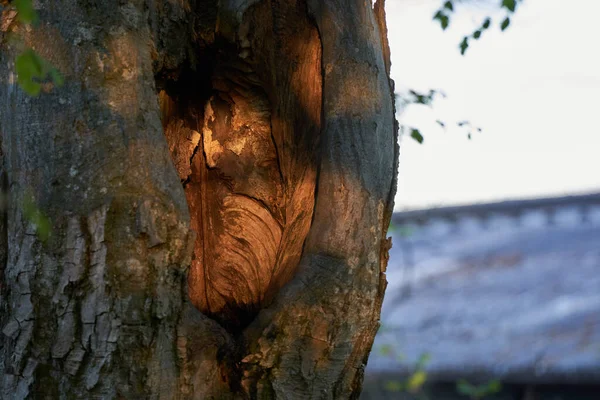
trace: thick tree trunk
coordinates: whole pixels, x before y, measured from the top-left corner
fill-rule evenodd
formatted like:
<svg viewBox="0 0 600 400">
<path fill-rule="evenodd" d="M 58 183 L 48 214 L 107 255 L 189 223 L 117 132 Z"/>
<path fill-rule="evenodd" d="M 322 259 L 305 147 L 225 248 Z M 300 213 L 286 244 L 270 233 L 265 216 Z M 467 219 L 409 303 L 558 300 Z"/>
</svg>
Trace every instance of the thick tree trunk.
<svg viewBox="0 0 600 400">
<path fill-rule="evenodd" d="M 39 2 L 40 25 L 32 29 L 19 24 L 10 5 L 3 10 L 0 35 L 0 172 L 3 198 L 0 221 L 0 398 L 149 398 L 172 399 L 241 398 L 350 398 L 360 394 L 362 375 L 377 327 L 384 290 L 388 243 L 386 231 L 392 213 L 398 152 L 383 3 L 358 0 L 256 0 L 146 0 L 130 1 L 48 0 Z M 29 97 L 16 85 L 14 58 L 22 48 L 31 47 L 66 75 L 65 85 L 57 89 L 47 82 L 40 97 Z M 51 221 L 48 239 L 27 210 L 30 202 Z"/>
</svg>

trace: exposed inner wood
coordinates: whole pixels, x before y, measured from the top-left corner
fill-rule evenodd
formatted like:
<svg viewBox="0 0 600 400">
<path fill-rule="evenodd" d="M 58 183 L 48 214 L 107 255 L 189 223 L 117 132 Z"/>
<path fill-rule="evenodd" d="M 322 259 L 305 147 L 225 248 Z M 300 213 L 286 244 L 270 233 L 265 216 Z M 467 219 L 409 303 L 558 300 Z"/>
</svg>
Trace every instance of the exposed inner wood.
<svg viewBox="0 0 600 400">
<path fill-rule="evenodd" d="M 384 260 L 388 243 L 382 244 L 392 207 L 394 142 L 392 98 L 370 2 L 359 0 L 308 0 L 310 10 L 296 0 L 177 0 L 146 2 L 60 0 L 60 7 L 49 1 L 36 2 L 42 22 L 26 34 L 27 43 L 66 75 L 64 87 L 31 100 L 16 87 L 14 61 L 21 50 L 7 41 L 0 54 L 0 111 L 8 206 L 0 246 L 0 264 L 6 260 L 0 306 L 0 398 L 268 398 L 358 398 L 365 362 L 376 330 L 385 279 L 377 251 Z M 52 221 L 51 241 L 43 243 L 19 206 L 32 188 L 38 206 Z M 190 264 L 191 305 L 182 289 Z M 158 88 L 162 112 L 162 127 L 156 93 Z M 190 211 L 196 235 L 190 235 Z M 260 308 L 260 316 L 242 330 Z"/>
<path fill-rule="evenodd" d="M 314 205 L 318 140 L 321 124 L 322 81 L 320 40 L 315 26 L 310 22 L 303 4 L 269 4 L 264 1 L 251 9 L 239 28 L 237 43 L 231 43 L 217 36 L 215 42 L 200 47 L 197 64 L 178 72 L 175 79 L 166 79 L 159 94 L 164 127 L 173 161 L 185 188 L 193 228 L 198 234 L 189 275 L 189 294 L 194 305 L 226 326 L 235 328 L 247 325 L 254 317 L 293 276 L 310 226 Z"/>
</svg>

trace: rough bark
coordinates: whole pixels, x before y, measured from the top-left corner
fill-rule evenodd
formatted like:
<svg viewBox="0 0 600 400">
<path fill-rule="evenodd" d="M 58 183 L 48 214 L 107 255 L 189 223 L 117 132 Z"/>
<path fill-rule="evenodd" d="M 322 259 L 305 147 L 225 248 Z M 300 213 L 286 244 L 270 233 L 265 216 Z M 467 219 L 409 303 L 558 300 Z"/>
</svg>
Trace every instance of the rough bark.
<svg viewBox="0 0 600 400">
<path fill-rule="evenodd" d="M 360 394 L 362 374 L 378 324 L 389 244 L 386 234 L 393 206 L 398 151 L 383 4 L 360 1 L 266 0 L 148 0 L 128 1 L 55 0 L 38 2 L 41 24 L 32 30 L 18 23 L 10 6 L 3 9 L 0 42 L 0 90 L 1 184 L 6 197 L 0 220 L 0 398 L 149 398 L 172 399 L 239 398 L 350 398 Z M 24 46 L 32 47 L 66 74 L 66 85 L 57 89 L 47 82 L 40 98 L 29 97 L 16 86 L 13 59 Z M 22 209 L 29 198 L 51 222 L 51 234 L 45 241 Z"/>
</svg>

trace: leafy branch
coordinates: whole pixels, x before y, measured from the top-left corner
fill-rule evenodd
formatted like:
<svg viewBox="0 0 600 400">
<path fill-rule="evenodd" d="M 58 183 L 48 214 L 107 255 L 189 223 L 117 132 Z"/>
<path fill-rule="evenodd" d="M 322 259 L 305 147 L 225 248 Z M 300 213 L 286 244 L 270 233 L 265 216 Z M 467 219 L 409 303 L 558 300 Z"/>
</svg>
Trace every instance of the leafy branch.
<svg viewBox="0 0 600 400">
<path fill-rule="evenodd" d="M 409 90 L 408 94 L 396 93 L 396 99 L 399 109 L 402 110 L 411 104 L 419 104 L 431 107 L 436 96 L 447 97 L 442 91 L 432 89 L 425 93 L 420 93 L 414 90 Z M 443 2 L 442 6 L 434 13 L 433 20 L 439 22 L 441 29 L 445 30 L 449 27 L 452 15 L 456 12 L 455 3 L 462 1 L 460 0 L 448 0 Z M 458 47 L 460 48 L 461 55 L 465 55 L 471 40 L 479 40 L 485 31 L 489 30 L 493 21 L 493 17 L 489 16 L 485 18 L 477 29 L 469 35 L 464 36 Z M 515 13 L 518 6 L 523 0 L 500 0 L 500 8 L 506 11 L 506 15 L 499 24 L 501 31 L 505 31 L 509 26 L 511 22 L 511 15 Z M 401 135 L 408 134 L 410 138 L 421 144 L 424 143 L 425 137 L 418 128 L 404 125 L 400 127 Z M 481 132 L 482 128 L 473 126 L 469 121 L 461 121 L 455 124 L 459 128 L 467 130 L 467 138 L 471 139 L 474 131 Z M 436 122 L 442 129 L 446 130 L 448 123 L 437 118 Z"/>
<path fill-rule="evenodd" d="M 17 73 L 17 82 L 24 91 L 30 95 L 35 97 L 39 95 L 42 86 L 41 83 L 49 77 L 55 85 L 60 86 L 64 83 L 63 78 L 59 71 L 32 49 L 30 47 L 24 51 L 16 58 L 15 65 Z"/>
<path fill-rule="evenodd" d="M 409 90 L 408 93 L 396 93 L 396 103 L 400 111 L 412 104 L 418 104 L 427 106 L 431 108 L 436 98 L 446 98 L 446 94 L 440 90 L 430 89 L 429 91 L 424 93 L 413 90 Z M 400 134 L 403 135 L 407 134 L 414 140 L 421 144 L 423 143 L 425 138 L 419 129 L 411 126 L 403 125 L 400 128 Z M 467 130 L 467 136 L 470 140 L 474 131 L 482 132 L 482 128 L 473 126 L 469 121 L 461 121 L 456 123 L 456 127 Z M 446 130 L 449 124 L 437 118 L 436 122 L 442 129 Z"/>
<path fill-rule="evenodd" d="M 420 392 L 427 379 L 427 374 L 425 370 L 426 365 L 430 360 L 430 353 L 423 353 L 416 364 L 414 372 L 404 381 L 388 381 L 385 386 L 387 391 L 396 392 L 404 391 L 415 394 Z"/>
<path fill-rule="evenodd" d="M 464 55 L 468 49 L 470 40 L 479 40 L 484 32 L 489 29 L 493 21 L 492 17 L 487 16 L 477 29 L 469 35 L 465 35 L 458 46 L 462 55 Z M 448 0 L 437 10 L 432 19 L 439 22 L 442 30 L 446 30 L 450 24 L 452 14 L 455 12 L 455 9 L 453 0 Z M 506 10 L 506 15 L 499 24 L 501 31 L 505 31 L 509 26 L 511 22 L 511 15 L 515 13 L 518 5 L 518 4 L 524 0 L 501 0 L 500 8 Z"/>
<path fill-rule="evenodd" d="M 487 383 L 479 385 L 475 385 L 470 383 L 465 380 L 461 380 L 457 382 L 456 388 L 458 393 L 468 396 L 472 400 L 480 400 L 488 396 L 498 393 L 501 389 L 501 383 L 497 380 L 493 380 Z"/>
<path fill-rule="evenodd" d="M 50 62 L 46 60 L 31 48 L 27 48 L 17 56 L 15 63 L 15 67 L 17 75 L 17 82 L 24 91 L 31 96 L 36 97 L 40 94 L 43 82 L 49 80 L 56 86 L 61 86 L 64 82 L 62 75 Z M 37 26 L 39 22 L 39 16 L 33 5 L 32 0 L 14 0 L 12 4 L 14 5 L 17 11 L 18 20 L 25 25 Z"/>
</svg>

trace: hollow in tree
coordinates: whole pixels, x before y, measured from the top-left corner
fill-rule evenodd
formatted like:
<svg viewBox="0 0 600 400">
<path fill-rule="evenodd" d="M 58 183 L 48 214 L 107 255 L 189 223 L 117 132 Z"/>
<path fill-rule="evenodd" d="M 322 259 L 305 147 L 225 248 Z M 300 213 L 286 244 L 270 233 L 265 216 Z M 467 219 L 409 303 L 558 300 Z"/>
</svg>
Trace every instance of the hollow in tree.
<svg viewBox="0 0 600 400">
<path fill-rule="evenodd" d="M 165 0 L 145 1 L 41 0 L 36 3 L 41 23 L 31 29 L 20 24 L 10 3 L 3 8 L 0 26 L 0 173 L 4 199 L 0 221 L 0 398 L 142 398 L 165 399 L 252 398 L 354 398 L 360 393 L 364 368 L 379 322 L 389 244 L 386 233 L 392 211 L 398 150 L 383 1 L 342 0 Z M 45 81 L 40 96 L 31 98 L 16 85 L 14 60 L 21 48 L 31 48 L 63 72 L 66 82 L 60 89 Z M 23 205 L 30 202 L 50 221 L 51 232 L 45 239 Z"/>
</svg>

